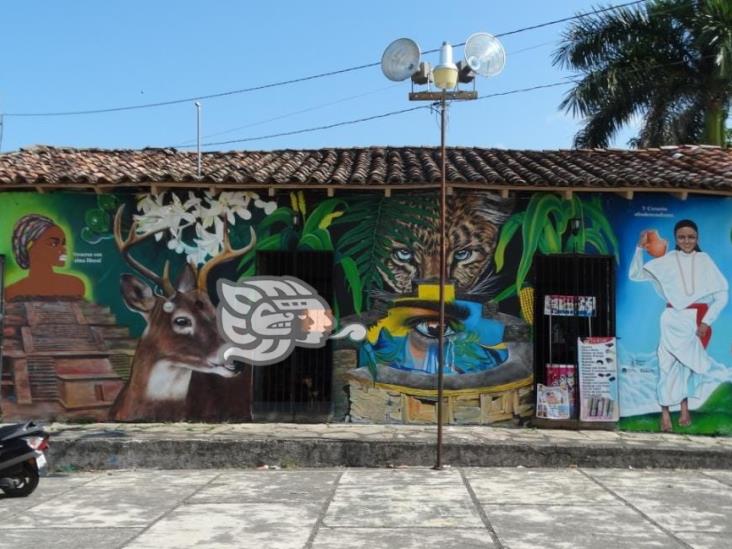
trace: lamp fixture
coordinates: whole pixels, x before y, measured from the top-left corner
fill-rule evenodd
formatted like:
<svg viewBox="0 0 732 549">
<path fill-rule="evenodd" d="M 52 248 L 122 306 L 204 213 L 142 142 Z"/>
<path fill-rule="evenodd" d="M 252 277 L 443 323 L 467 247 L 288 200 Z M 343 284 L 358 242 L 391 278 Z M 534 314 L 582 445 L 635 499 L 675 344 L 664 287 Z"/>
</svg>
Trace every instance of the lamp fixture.
<svg viewBox="0 0 732 549">
<path fill-rule="evenodd" d="M 435 469 L 442 469 L 442 442 L 445 346 L 446 319 L 445 312 L 445 289 L 447 278 L 446 212 L 447 207 L 446 158 L 446 113 L 448 101 L 477 99 L 477 93 L 474 83 L 472 92 L 458 90 L 459 83 L 473 82 L 476 75 L 493 76 L 501 72 L 505 63 L 505 52 L 499 41 L 488 33 L 476 33 L 469 37 L 464 46 L 464 59 L 456 65 L 453 61 L 452 46 L 444 41 L 440 50 L 440 63 L 432 69 L 427 62 L 422 62 L 419 46 L 411 39 L 401 38 L 388 45 L 382 56 L 381 67 L 385 76 L 392 81 L 401 81 L 411 78 L 412 85 L 427 85 L 427 92 L 411 92 L 408 99 L 430 101 L 436 105 L 440 114 L 440 148 L 441 170 L 439 221 L 439 313 L 437 407 L 437 433 Z M 432 82 L 440 91 L 436 92 L 429 89 Z"/>
<path fill-rule="evenodd" d="M 447 42 L 443 42 L 440 52 L 440 62 L 432 71 L 433 80 L 436 87 L 443 90 L 447 90 L 456 88 L 458 81 L 458 67 L 453 63 L 452 46 Z"/>
</svg>

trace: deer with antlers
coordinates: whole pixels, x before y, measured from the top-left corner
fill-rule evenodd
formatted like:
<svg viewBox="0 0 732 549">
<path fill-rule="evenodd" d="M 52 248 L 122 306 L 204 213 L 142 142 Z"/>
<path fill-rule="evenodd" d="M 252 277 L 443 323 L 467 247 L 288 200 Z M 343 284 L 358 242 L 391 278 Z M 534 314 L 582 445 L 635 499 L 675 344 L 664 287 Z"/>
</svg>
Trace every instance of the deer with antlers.
<svg viewBox="0 0 732 549">
<path fill-rule="evenodd" d="M 160 230 L 138 234 L 138 222 L 134 221 L 126 237 L 122 236 L 123 205 L 116 212 L 113 231 L 116 244 L 125 261 L 142 276 L 156 285 L 162 293 L 155 292 L 148 283 L 130 274 L 121 275 L 121 289 L 123 300 L 130 309 L 139 313 L 146 319 L 147 326 L 139 341 L 132 363 L 130 377 L 110 409 L 110 419 L 118 421 L 251 420 L 251 367 L 228 367 L 219 352 L 224 343 L 217 330 L 216 311 L 207 292 L 207 279 L 213 268 L 242 256 L 253 248 L 256 242 L 256 234 L 250 227 L 251 239 L 248 245 L 240 249 L 232 249 L 225 229 L 223 250 L 199 269 L 190 264 L 186 265 L 174 284 L 170 281 L 170 264 L 166 261 L 161 277 L 131 255 L 131 248 L 157 234 Z"/>
</svg>

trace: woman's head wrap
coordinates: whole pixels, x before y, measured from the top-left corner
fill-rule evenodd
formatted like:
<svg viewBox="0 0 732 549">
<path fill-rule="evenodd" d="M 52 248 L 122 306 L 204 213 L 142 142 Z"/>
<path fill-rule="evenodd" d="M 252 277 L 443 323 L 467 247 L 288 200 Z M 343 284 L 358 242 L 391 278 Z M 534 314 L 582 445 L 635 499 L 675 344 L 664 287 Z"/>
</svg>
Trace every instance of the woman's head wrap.
<svg viewBox="0 0 732 549">
<path fill-rule="evenodd" d="M 675 224 L 674 229 L 674 239 L 676 238 L 676 234 L 679 229 L 687 227 L 693 229 L 698 236 L 699 231 L 696 223 L 691 220 L 687 219 L 682 219 Z M 698 245 L 698 240 L 696 245 L 693 251 L 702 252 Z M 678 250 L 682 249 L 677 244 L 675 249 Z"/>
<path fill-rule="evenodd" d="M 14 228 L 12 240 L 13 250 L 16 262 L 22 269 L 27 269 L 30 263 L 29 254 L 29 248 L 44 232 L 55 224 L 50 218 L 36 214 L 31 214 L 23 217 L 17 221 Z"/>
</svg>

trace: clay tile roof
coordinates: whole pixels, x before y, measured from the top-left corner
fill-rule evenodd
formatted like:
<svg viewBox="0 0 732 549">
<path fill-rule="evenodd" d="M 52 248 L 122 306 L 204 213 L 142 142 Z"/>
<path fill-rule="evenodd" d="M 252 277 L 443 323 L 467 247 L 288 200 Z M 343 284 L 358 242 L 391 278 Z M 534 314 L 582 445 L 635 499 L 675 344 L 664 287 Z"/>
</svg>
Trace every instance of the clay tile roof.
<svg viewBox="0 0 732 549">
<path fill-rule="evenodd" d="M 196 177 L 196 153 L 170 149 L 116 150 L 66 148 L 39 146 L 0 155 L 0 188 L 44 187 L 145 186 L 155 184 L 173 185 L 177 183 L 210 186 L 268 187 L 273 186 L 405 187 L 434 186 L 440 182 L 440 149 L 433 147 L 381 147 L 304 150 L 209 152 L 203 154 L 203 176 Z M 706 146 L 675 146 L 640 150 L 568 150 L 540 151 L 450 147 L 447 156 L 447 176 L 449 184 L 475 188 L 522 188 L 682 190 L 732 194 L 732 151 Z"/>
</svg>

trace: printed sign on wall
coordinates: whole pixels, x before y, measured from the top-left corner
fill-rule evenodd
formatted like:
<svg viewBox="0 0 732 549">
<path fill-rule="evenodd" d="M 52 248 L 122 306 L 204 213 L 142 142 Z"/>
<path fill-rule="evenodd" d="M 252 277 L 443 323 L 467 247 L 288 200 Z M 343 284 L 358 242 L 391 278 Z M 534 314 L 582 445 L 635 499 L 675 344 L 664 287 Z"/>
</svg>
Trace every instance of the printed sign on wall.
<svg viewBox="0 0 732 549">
<path fill-rule="evenodd" d="M 609 337 L 590 337 L 578 339 L 578 348 L 580 397 L 580 421 L 599 422 L 617 421 L 619 417 L 616 342 L 615 338 Z"/>
</svg>

